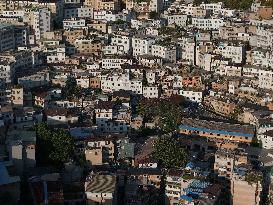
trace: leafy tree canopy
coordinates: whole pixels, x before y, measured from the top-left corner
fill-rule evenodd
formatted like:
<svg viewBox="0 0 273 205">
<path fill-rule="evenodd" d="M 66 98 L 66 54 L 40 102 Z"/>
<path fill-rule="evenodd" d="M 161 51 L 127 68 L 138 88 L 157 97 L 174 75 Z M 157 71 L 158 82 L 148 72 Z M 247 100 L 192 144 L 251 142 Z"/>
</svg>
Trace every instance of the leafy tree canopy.
<svg viewBox="0 0 273 205">
<path fill-rule="evenodd" d="M 212 3 L 223 2 L 226 7 L 232 9 L 242 10 L 246 10 L 250 8 L 252 3 L 253 3 L 253 0 L 240 0 L 242 1 L 234 0 L 194 0 L 194 4 L 196 5 L 200 5 L 202 2 L 207 3 Z"/>
<path fill-rule="evenodd" d="M 68 99 L 72 99 L 76 97 L 80 97 L 82 92 L 82 88 L 81 87 L 77 85 L 76 79 L 72 78 L 68 78 L 66 84 L 66 85 L 62 91 L 64 97 Z"/>
<path fill-rule="evenodd" d="M 164 167 L 169 168 L 180 167 L 184 167 L 186 164 L 188 156 L 184 149 L 180 147 L 174 139 L 170 137 L 165 136 L 160 138 L 155 142 L 153 157 L 161 163 Z"/>
<path fill-rule="evenodd" d="M 180 105 L 176 104 L 169 100 L 157 100 L 159 99 L 153 100 L 149 100 L 143 99 L 145 100 L 141 100 L 138 106 L 138 113 L 144 117 L 144 120 L 148 120 L 146 121 L 152 120 L 165 132 L 170 132 L 176 129 L 177 127 L 180 123 L 182 119 L 182 108 Z"/>
<path fill-rule="evenodd" d="M 149 18 L 152 19 L 156 19 L 158 17 L 158 13 L 155 11 L 151 11 L 149 14 Z"/>
<path fill-rule="evenodd" d="M 36 125 L 37 143 L 37 159 L 40 164 L 45 166 L 49 165 L 53 165 L 60 166 L 65 162 L 67 162 L 71 157 L 73 153 L 74 149 L 74 142 L 72 137 L 68 132 L 63 129 L 50 129 L 46 123 L 40 123 Z"/>
</svg>

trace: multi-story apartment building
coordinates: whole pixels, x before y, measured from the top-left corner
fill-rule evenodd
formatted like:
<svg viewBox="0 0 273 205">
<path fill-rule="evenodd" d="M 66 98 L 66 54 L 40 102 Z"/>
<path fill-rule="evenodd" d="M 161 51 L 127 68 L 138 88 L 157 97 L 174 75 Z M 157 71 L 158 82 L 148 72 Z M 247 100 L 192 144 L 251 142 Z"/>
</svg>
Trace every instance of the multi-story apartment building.
<svg viewBox="0 0 273 205">
<path fill-rule="evenodd" d="M 0 56 L 0 69 L 1 67 L 0 79 L 1 79 L 7 83 L 10 83 L 14 81 L 17 74 L 21 74 L 30 69 L 33 67 L 33 56 L 31 51 L 15 51 L 13 52 L 9 52 L 1 53 Z"/>
<path fill-rule="evenodd" d="M 187 24 L 188 16 L 184 14 L 172 14 L 174 15 L 169 15 L 167 16 L 168 24 L 169 25 L 176 24 L 174 25 L 181 26 L 186 26 Z"/>
<path fill-rule="evenodd" d="M 185 89 L 181 90 L 183 89 L 179 90 L 179 95 L 181 95 L 185 97 L 186 99 L 186 100 L 194 102 L 201 103 L 203 99 L 203 95 L 202 91 L 201 91 L 197 89 L 197 90 L 186 88 Z"/>
<path fill-rule="evenodd" d="M 35 37 L 38 41 L 39 40 L 44 37 L 45 33 L 46 32 L 51 31 L 51 13 L 50 9 L 46 8 L 36 8 L 31 11 L 29 16 L 30 20 L 30 24 L 32 27 L 34 31 Z"/>
<path fill-rule="evenodd" d="M 112 73 L 114 74 L 106 75 L 102 75 L 101 78 L 101 88 L 103 91 L 110 92 L 121 90 L 127 90 L 137 94 L 142 94 L 143 90 L 142 89 L 142 79 L 130 79 L 129 74 L 129 73 L 120 74 Z"/>
<path fill-rule="evenodd" d="M 1 52 L 13 49 L 15 48 L 15 35 L 14 28 L 13 26 L 9 24 L 1 23 L 0 26 L 0 52 Z"/>
<path fill-rule="evenodd" d="M 99 55 L 102 51 L 102 45 L 101 41 L 96 40 L 87 38 L 77 38 L 75 42 L 76 51 L 77 53 L 86 54 L 92 54 Z"/>
<path fill-rule="evenodd" d="M 225 57 L 225 58 L 229 58 L 231 59 L 233 63 L 239 63 L 237 64 L 245 63 L 246 58 L 246 54 L 245 45 L 243 44 L 233 44 L 226 42 L 221 42 L 223 43 L 219 43 L 218 48 L 216 51 L 216 53 L 218 53 Z"/>
<path fill-rule="evenodd" d="M 220 28 L 220 27 L 224 25 L 224 20 L 219 18 L 194 18 L 196 17 L 192 18 L 192 25 L 198 28 L 198 29 L 211 30 L 216 30 Z"/>
<path fill-rule="evenodd" d="M 196 47 L 194 38 L 191 36 L 183 36 L 179 42 L 178 40 L 178 45 L 180 46 L 181 50 L 181 59 L 184 60 L 185 60 L 193 64 L 195 64 L 196 54 Z"/>
<path fill-rule="evenodd" d="M 234 172 L 234 168 L 237 166 L 242 165 L 247 165 L 248 161 L 247 153 L 244 152 L 239 150 L 238 150 L 218 149 L 215 154 L 214 171 L 221 177 L 231 178 Z"/>
<path fill-rule="evenodd" d="M 38 87 L 46 85 L 48 85 L 50 81 L 49 73 L 50 72 L 46 70 L 44 71 L 40 71 L 32 75 L 30 75 L 18 78 L 18 84 L 22 85 L 25 88 L 31 88 Z"/>
<path fill-rule="evenodd" d="M 111 45 L 113 45 L 117 46 L 117 53 L 120 54 L 130 54 L 132 50 L 132 37 L 129 35 L 121 35 L 115 34 L 111 39 Z"/>
<path fill-rule="evenodd" d="M 86 28 L 86 24 L 85 19 L 72 18 L 70 19 L 64 19 L 63 22 L 63 28 L 66 29 L 72 28 L 77 29 L 81 29 Z"/>
<path fill-rule="evenodd" d="M 176 48 L 177 47 L 173 46 L 168 45 L 170 46 L 161 45 L 155 44 L 157 45 L 152 45 L 152 50 L 151 55 L 155 56 L 160 57 L 164 60 L 170 62 L 176 62 Z"/>
<path fill-rule="evenodd" d="M 179 201 L 181 194 L 183 180 L 181 171 L 179 170 L 170 170 L 166 177 L 166 193 L 167 201 L 171 204 L 179 203 Z"/>
<path fill-rule="evenodd" d="M 138 60 L 140 64 L 146 67 L 152 68 L 154 67 L 158 67 L 162 66 L 162 62 L 163 62 L 161 57 L 159 57 L 151 55 L 143 54 L 145 55 L 141 55 L 137 56 Z"/>
<path fill-rule="evenodd" d="M 122 64 L 128 64 L 132 65 L 132 59 L 127 56 L 108 56 L 104 58 L 102 58 L 102 69 L 120 69 Z"/>
<path fill-rule="evenodd" d="M 146 98 L 157 98 L 161 95 L 159 95 L 160 92 L 158 87 L 156 86 L 143 86 L 143 96 Z"/>
<path fill-rule="evenodd" d="M 10 156 L 10 160 L 12 160 L 15 165 L 16 169 L 18 173 L 17 174 L 21 176 L 30 168 L 31 168 L 35 167 L 36 163 L 35 155 L 36 137 L 35 131 L 18 131 L 14 130 L 8 133 L 8 140 Z"/>
<path fill-rule="evenodd" d="M 47 63 L 64 63 L 65 61 L 65 49 L 64 45 L 62 45 L 58 46 L 55 50 L 52 50 L 49 54 L 48 52 L 47 59 Z"/>
<path fill-rule="evenodd" d="M 273 87 L 273 70 L 269 69 L 260 69 L 259 71 L 258 82 L 259 82 L 258 86 L 261 88 L 268 89 L 272 89 Z"/>
<path fill-rule="evenodd" d="M 183 119 L 181 124 L 179 127 L 179 132 L 184 134 L 191 135 L 196 135 L 215 141 L 219 140 L 219 141 L 223 142 L 224 140 L 236 143 L 241 142 L 249 144 L 254 136 L 254 127 L 246 125 L 232 124 L 219 122 L 202 120 L 190 119 Z"/>
<path fill-rule="evenodd" d="M 152 46 L 155 42 L 155 39 L 147 37 L 138 37 L 136 36 L 132 38 L 132 42 L 133 54 L 135 56 L 146 54 L 151 54 L 152 52 Z"/>
</svg>

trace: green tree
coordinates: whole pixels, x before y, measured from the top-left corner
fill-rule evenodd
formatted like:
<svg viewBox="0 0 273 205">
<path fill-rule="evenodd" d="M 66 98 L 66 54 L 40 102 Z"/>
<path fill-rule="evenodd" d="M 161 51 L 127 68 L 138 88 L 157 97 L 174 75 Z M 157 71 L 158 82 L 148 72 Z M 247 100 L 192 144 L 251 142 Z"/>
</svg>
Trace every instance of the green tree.
<svg viewBox="0 0 273 205">
<path fill-rule="evenodd" d="M 76 97 L 80 97 L 81 93 L 82 93 L 82 89 L 81 87 L 77 85 L 76 79 L 74 78 L 69 77 L 66 82 L 66 86 L 63 88 L 62 92 L 64 97 L 70 99 L 72 99 Z"/>
<path fill-rule="evenodd" d="M 36 150 L 37 160 L 38 164 L 42 166 L 54 165 L 58 167 L 59 167 L 65 162 L 66 162 L 72 157 L 74 149 L 74 142 L 72 137 L 68 132 L 63 129 L 52 129 L 45 123 L 40 123 L 36 125 L 37 145 L 37 152 Z"/>
<path fill-rule="evenodd" d="M 172 131 L 175 130 L 180 123 L 182 119 L 182 108 L 181 106 L 176 104 L 169 100 L 148 100 L 144 99 L 139 102 L 138 109 L 138 115 L 139 113 L 143 117 L 145 121 L 148 121 L 153 120 L 160 128 L 163 132 L 167 132 L 167 133 Z"/>
<path fill-rule="evenodd" d="M 160 164 L 161 162 L 163 166 L 169 169 L 171 168 L 178 167 L 184 167 L 186 164 L 188 156 L 184 149 L 180 147 L 174 139 L 170 137 L 166 136 L 157 139 L 154 146 L 153 156 Z"/>
<path fill-rule="evenodd" d="M 262 148 L 262 141 L 260 140 L 258 140 L 257 136 L 254 136 L 252 139 L 251 146 L 256 147 Z"/>
<path fill-rule="evenodd" d="M 155 11 L 151 11 L 149 14 L 149 19 L 154 19 L 158 18 L 158 13 Z"/>
<path fill-rule="evenodd" d="M 66 162 L 69 160 L 73 153 L 74 149 L 74 143 L 73 139 L 69 134 L 68 132 L 63 129 L 57 129 L 59 130 L 54 130 L 51 137 L 52 147 L 53 148 L 49 155 L 49 158 L 53 161 L 57 163 L 57 164 Z"/>
<path fill-rule="evenodd" d="M 52 144 L 50 140 L 51 136 L 51 131 L 46 123 L 41 123 L 37 124 L 35 128 L 36 128 L 37 144 L 37 148 L 36 153 L 37 161 L 40 166 L 46 166 L 50 163 L 49 154 L 52 149 Z"/>
<path fill-rule="evenodd" d="M 234 0 L 195 0 L 193 1 L 194 5 L 200 5 L 202 3 L 212 3 L 223 2 L 226 7 L 231 9 L 246 10 L 250 8 L 253 1 L 254 0 L 240 0 L 242 1 Z"/>
<path fill-rule="evenodd" d="M 182 109 L 178 106 L 170 102 L 166 103 L 161 103 L 159 106 L 159 114 L 160 118 L 159 123 L 158 123 L 162 130 L 166 132 L 170 132 L 176 129 L 181 122 L 182 118 Z"/>
</svg>

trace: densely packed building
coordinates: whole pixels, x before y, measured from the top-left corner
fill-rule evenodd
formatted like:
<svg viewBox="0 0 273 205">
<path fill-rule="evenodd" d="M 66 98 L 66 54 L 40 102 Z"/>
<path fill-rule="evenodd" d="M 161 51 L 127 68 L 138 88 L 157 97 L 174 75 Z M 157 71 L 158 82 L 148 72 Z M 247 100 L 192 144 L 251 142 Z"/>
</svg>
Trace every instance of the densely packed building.
<svg viewBox="0 0 273 205">
<path fill-rule="evenodd" d="M 0 0 L 0 204 L 94 205 L 98 204 L 113 205 L 122 204 L 129 205 L 164 204 L 168 205 L 221 204 L 246 205 L 273 204 L 273 11 L 267 1 L 256 0 L 241 9 L 230 8 L 229 0 L 223 2 L 207 3 L 195 1 L 169 0 Z M 160 139 L 171 139 L 172 147 L 163 147 L 163 155 L 158 154 Z M 181 148 L 186 153 L 182 161 L 179 154 Z"/>
</svg>

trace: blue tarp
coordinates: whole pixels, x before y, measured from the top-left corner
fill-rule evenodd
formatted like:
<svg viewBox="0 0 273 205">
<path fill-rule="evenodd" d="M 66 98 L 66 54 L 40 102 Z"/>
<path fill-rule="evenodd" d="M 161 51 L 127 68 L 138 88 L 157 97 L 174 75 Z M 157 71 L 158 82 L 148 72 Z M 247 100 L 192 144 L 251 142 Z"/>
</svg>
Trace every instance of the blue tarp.
<svg viewBox="0 0 273 205">
<path fill-rule="evenodd" d="M 187 169 L 193 169 L 195 166 L 193 162 L 189 162 L 186 166 Z"/>
<path fill-rule="evenodd" d="M 193 198 L 190 197 L 186 195 L 183 195 L 179 197 L 181 198 L 179 199 L 191 202 L 193 201 Z"/>
</svg>

